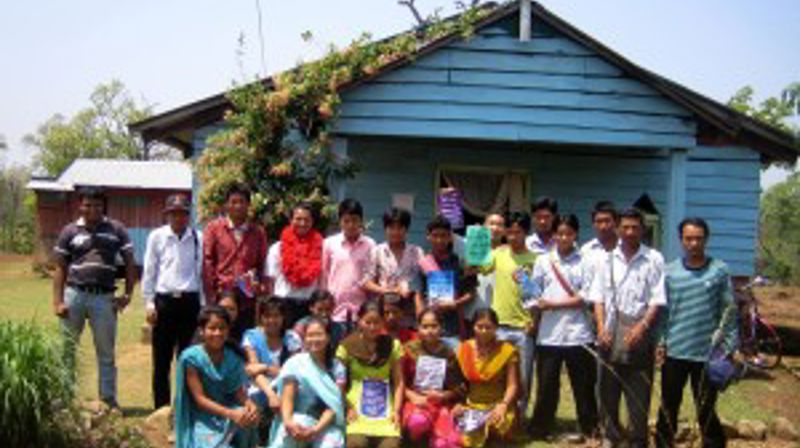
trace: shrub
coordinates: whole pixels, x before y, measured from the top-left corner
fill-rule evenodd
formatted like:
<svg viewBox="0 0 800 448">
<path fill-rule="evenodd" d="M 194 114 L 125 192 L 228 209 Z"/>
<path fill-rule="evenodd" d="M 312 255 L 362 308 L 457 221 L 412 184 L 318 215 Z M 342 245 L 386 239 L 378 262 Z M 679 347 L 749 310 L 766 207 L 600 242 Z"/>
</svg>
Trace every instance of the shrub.
<svg viewBox="0 0 800 448">
<path fill-rule="evenodd" d="M 66 442 L 56 423 L 59 419 L 53 418 L 71 405 L 75 395 L 72 375 L 64 360 L 63 349 L 60 339 L 31 322 L 20 322 L 0 321 L 0 439 L 2 446 L 11 446 L 15 447 L 64 446 Z"/>
</svg>

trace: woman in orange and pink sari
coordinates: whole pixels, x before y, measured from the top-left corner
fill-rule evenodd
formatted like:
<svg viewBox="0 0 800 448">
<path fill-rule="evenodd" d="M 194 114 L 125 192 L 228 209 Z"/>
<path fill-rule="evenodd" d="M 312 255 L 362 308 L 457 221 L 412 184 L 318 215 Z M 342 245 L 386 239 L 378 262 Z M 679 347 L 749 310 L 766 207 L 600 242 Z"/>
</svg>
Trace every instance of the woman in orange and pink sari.
<svg viewBox="0 0 800 448">
<path fill-rule="evenodd" d="M 516 401 L 519 388 L 519 355 L 515 347 L 509 343 L 497 339 L 498 317 L 492 309 L 480 309 L 474 315 L 474 338 L 460 344 L 457 353 L 458 362 L 467 383 L 466 403 L 462 405 L 456 405 L 453 410 L 463 437 L 464 447 L 483 447 L 492 436 L 506 441 L 511 438 L 516 416 Z"/>
</svg>

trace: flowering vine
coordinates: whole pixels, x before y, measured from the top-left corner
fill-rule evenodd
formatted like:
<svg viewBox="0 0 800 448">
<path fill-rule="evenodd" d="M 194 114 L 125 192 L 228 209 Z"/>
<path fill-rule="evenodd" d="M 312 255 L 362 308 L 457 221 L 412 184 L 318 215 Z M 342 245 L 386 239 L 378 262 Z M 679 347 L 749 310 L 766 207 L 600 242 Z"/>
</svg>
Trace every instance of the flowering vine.
<svg viewBox="0 0 800 448">
<path fill-rule="evenodd" d="M 333 150 L 331 132 L 339 111 L 341 90 L 377 74 L 388 65 L 413 58 L 417 51 L 425 45 L 455 34 L 468 38 L 473 34 L 475 24 L 492 12 L 496 6 L 470 8 L 456 17 L 432 22 L 420 28 L 380 41 L 373 41 L 366 33 L 341 50 L 332 46 L 321 59 L 301 65 L 265 81 L 259 81 L 236 87 L 226 94 L 232 108 L 225 112 L 223 128 L 208 138 L 206 148 L 194 166 L 200 182 L 199 207 L 201 219 L 208 219 L 220 211 L 226 189 L 234 182 L 241 182 L 253 189 L 252 214 L 269 229 L 271 237 L 276 237 L 287 222 L 291 207 L 302 201 L 311 202 L 320 212 L 320 225 L 323 229 L 335 211 L 329 188 L 331 182 L 355 176 L 357 166 Z"/>
</svg>

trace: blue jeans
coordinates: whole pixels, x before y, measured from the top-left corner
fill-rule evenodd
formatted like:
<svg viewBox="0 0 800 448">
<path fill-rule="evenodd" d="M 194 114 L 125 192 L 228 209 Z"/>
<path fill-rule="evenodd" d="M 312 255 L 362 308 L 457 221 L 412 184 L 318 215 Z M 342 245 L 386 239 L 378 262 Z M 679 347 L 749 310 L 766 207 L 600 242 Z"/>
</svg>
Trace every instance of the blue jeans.
<svg viewBox="0 0 800 448">
<path fill-rule="evenodd" d="M 67 287 L 64 293 L 64 300 L 68 310 L 68 316 L 61 319 L 61 326 L 66 342 L 65 347 L 67 359 L 71 366 L 76 366 L 75 359 L 77 346 L 87 318 L 92 331 L 98 368 L 99 390 L 100 399 L 111 406 L 117 406 L 117 370 L 115 362 L 115 345 L 117 325 L 117 314 L 114 306 L 113 293 L 94 294 Z"/>
<path fill-rule="evenodd" d="M 520 358 L 520 396 L 519 407 L 523 419 L 527 410 L 531 391 L 531 373 L 533 368 L 535 344 L 535 339 L 526 332 L 524 328 L 517 328 L 501 325 L 497 330 L 497 336 L 498 340 L 509 342 L 517 348 Z"/>
</svg>

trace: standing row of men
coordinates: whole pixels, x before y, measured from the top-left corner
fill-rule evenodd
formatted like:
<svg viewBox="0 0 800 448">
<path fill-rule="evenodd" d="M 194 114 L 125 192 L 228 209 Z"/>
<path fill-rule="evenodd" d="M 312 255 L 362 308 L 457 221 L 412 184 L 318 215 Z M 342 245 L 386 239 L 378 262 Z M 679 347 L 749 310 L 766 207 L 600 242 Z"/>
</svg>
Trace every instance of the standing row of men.
<svg viewBox="0 0 800 448">
<path fill-rule="evenodd" d="M 690 380 L 704 447 L 725 446 L 726 439 L 715 408 L 718 392 L 707 376 L 707 362 L 714 352 L 732 353 L 737 347 L 738 323 L 728 267 L 723 261 L 708 255 L 705 250 L 711 230 L 703 218 L 687 218 L 680 223 L 678 229 L 684 255 L 666 265 L 661 254 L 643 243 L 644 219 L 637 210 L 629 209 L 618 214 L 609 202 L 599 202 L 591 214 L 596 237 L 581 247 L 581 254 L 587 262 L 584 281 L 591 285 L 584 293 L 588 302 L 592 303 L 597 336 L 596 346 L 598 363 L 597 392 L 603 438 L 607 446 L 619 446 L 625 438 L 619 419 L 619 403 L 624 395 L 630 424 L 630 446 L 648 447 L 648 418 L 651 401 L 654 367 L 661 364 L 661 396 L 655 441 L 657 446 L 672 446 L 684 388 Z M 549 222 L 558 213 L 555 202 L 546 198 L 533 205 L 537 233 L 528 239 L 530 250 L 553 245 Z M 577 407 L 578 419 L 582 426 L 591 412 Z M 540 345 L 537 363 L 547 362 Z M 543 427 L 533 420 L 533 428 Z"/>
<path fill-rule="evenodd" d="M 690 377 L 706 446 L 724 446 L 724 436 L 713 408 L 717 394 L 703 375 L 714 337 L 723 332 L 729 348 L 735 347 L 735 319 L 724 319 L 733 301 L 726 264 L 705 254 L 705 245 L 711 233 L 706 223 L 698 218 L 684 220 L 679 228 L 685 256 L 665 266 L 661 254 L 641 243 L 644 227 L 642 215 L 633 209 L 619 214 L 610 203 L 600 202 L 591 214 L 596 237 L 581 248 L 581 255 L 592 262 L 584 300 L 592 303 L 597 329 L 596 349 L 600 356 L 597 386 L 604 439 L 614 447 L 623 439 L 619 421 L 619 400 L 624 394 L 632 429 L 632 445 L 647 446 L 647 418 L 650 402 L 656 345 L 666 350 L 662 370 L 662 400 L 657 443 L 671 445 L 682 390 Z M 153 391 L 156 408 L 170 403 L 169 374 L 173 354 L 189 345 L 195 330 L 197 313 L 204 302 L 215 303 L 220 295 L 234 293 L 240 309 L 239 330 L 252 327 L 256 293 L 267 287 L 302 309 L 303 293 L 303 277 L 326 276 L 325 286 L 336 289 L 344 304 L 360 302 L 350 294 L 364 294 L 371 286 L 352 288 L 354 271 L 326 272 L 336 268 L 312 265 L 276 270 L 274 265 L 298 263 L 298 254 L 318 249 L 322 238 L 311 226 L 312 211 L 292 215 L 293 235 L 285 235 L 268 251 L 264 229 L 248 220 L 249 191 L 237 187 L 227 191 L 225 215 L 209 223 L 203 236 L 189 226 L 190 203 L 184 195 L 170 196 L 164 209 L 168 224 L 154 231 L 149 238 L 144 265 L 142 293 L 146 303 L 148 322 L 153 325 Z M 114 361 L 116 311 L 127 305 L 136 279 L 132 246 L 123 225 L 105 217 L 103 192 L 91 190 L 80 193 L 80 219 L 64 228 L 55 248 L 57 264 L 53 295 L 54 310 L 74 345 L 87 317 L 92 327 L 99 369 L 101 399 L 116 407 L 116 369 Z M 505 237 L 523 239 L 531 260 L 555 250 L 553 222 L 557 214 L 557 201 L 544 197 L 533 205 L 534 234 Z M 502 325 L 503 337 L 521 348 L 523 377 L 530 388 L 535 340 L 530 336 L 534 323 L 523 318 L 520 325 Z M 340 222 L 342 243 L 330 247 L 348 247 L 330 256 L 369 258 L 370 248 L 360 231 L 361 222 Z M 125 295 L 114 298 L 115 257 L 122 254 L 126 267 Z M 591 411 L 579 410 L 579 419 L 591 424 Z M 281 285 L 289 274 L 294 286 Z M 478 288 L 494 288 L 489 281 Z M 348 306 L 336 307 L 346 314 Z M 274 273 L 266 287 L 268 272 Z M 349 232 L 361 237 L 350 240 Z M 347 216 L 361 216 L 355 211 Z M 399 287 L 398 293 L 409 295 Z"/>
</svg>

